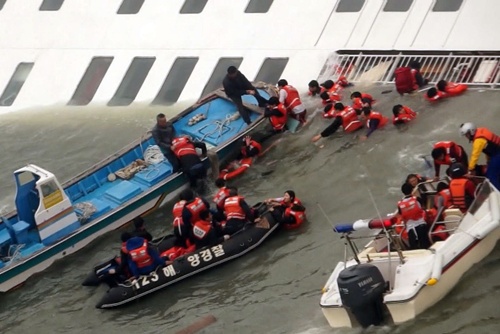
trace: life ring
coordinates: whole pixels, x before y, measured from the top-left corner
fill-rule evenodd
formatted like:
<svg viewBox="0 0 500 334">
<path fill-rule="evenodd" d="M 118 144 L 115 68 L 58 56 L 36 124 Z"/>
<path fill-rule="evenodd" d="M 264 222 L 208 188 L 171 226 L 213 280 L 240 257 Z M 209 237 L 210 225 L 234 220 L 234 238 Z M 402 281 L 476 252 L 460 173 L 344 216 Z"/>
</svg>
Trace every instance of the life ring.
<svg viewBox="0 0 500 334">
<path fill-rule="evenodd" d="M 468 88 L 469 87 L 465 84 L 458 84 L 450 82 L 448 82 L 448 84 L 445 89 L 446 93 L 450 96 L 456 96 L 464 93 Z"/>
<path fill-rule="evenodd" d="M 253 162 L 253 158 L 249 157 L 248 158 L 244 158 L 238 161 L 234 161 L 229 164 L 227 168 L 221 170 L 219 176 L 219 178 L 221 178 L 225 180 L 229 180 L 232 179 L 246 171 L 252 164 Z"/>
</svg>

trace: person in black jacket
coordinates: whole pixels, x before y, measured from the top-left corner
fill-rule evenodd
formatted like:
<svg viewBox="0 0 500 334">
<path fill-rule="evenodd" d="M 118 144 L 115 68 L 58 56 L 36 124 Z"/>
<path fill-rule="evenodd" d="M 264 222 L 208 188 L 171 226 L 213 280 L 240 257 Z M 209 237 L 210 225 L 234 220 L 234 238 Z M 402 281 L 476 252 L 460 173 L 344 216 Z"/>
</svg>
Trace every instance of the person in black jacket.
<svg viewBox="0 0 500 334">
<path fill-rule="evenodd" d="M 134 223 L 135 230 L 131 233 L 133 237 L 141 237 L 145 239 L 149 242 L 153 239 L 152 235 L 145 229 L 144 224 L 144 219 L 139 216 L 135 218 L 131 221 Z"/>
<path fill-rule="evenodd" d="M 156 124 L 152 130 L 152 136 L 155 142 L 160 148 L 162 152 L 172 166 L 174 173 L 179 171 L 180 165 L 179 161 L 172 151 L 171 148 L 172 141 L 174 137 L 174 130 L 172 122 L 167 121 L 166 117 L 163 113 L 159 113 L 156 118 Z"/>
<path fill-rule="evenodd" d="M 259 107 L 265 107 L 267 103 L 267 100 L 259 94 L 257 90 L 241 72 L 234 66 L 230 66 L 227 70 L 227 74 L 223 81 L 223 87 L 227 96 L 235 103 L 242 118 L 247 124 L 251 124 L 251 120 L 248 112 L 243 105 L 241 97 L 247 94 L 253 95 L 257 100 Z"/>
</svg>

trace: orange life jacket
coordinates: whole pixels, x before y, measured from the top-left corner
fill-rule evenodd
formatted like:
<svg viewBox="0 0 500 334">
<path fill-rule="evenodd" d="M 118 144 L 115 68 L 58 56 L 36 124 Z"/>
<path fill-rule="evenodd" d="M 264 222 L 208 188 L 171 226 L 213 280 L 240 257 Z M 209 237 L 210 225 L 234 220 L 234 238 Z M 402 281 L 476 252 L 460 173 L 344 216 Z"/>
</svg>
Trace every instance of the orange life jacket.
<svg viewBox="0 0 500 334">
<path fill-rule="evenodd" d="M 361 93 L 361 97 L 360 98 L 358 97 L 354 98 L 353 101 L 352 108 L 356 110 L 361 110 L 363 107 L 363 100 L 369 100 L 369 104 L 371 105 L 372 104 L 374 100 L 372 96 L 369 94 L 365 93 Z"/>
<path fill-rule="evenodd" d="M 148 248 L 148 244 L 147 240 L 144 240 L 143 244 L 138 248 L 131 250 L 127 250 L 125 246 L 124 251 L 124 253 L 128 254 L 133 262 L 137 265 L 138 268 L 141 268 L 146 267 L 152 264 L 153 264 L 153 260 L 149 254 L 147 248 Z"/>
<path fill-rule="evenodd" d="M 229 189 L 226 187 L 221 187 L 214 197 L 213 200 L 213 201 L 216 205 L 217 208 L 222 209 L 224 208 L 224 202 L 227 197 L 228 197 L 229 193 Z"/>
<path fill-rule="evenodd" d="M 438 204 L 439 197 L 442 197 L 444 199 L 443 203 L 443 207 L 446 208 L 450 207 L 452 203 L 451 198 L 451 194 L 450 189 L 443 189 L 434 198 L 435 206 L 438 207 L 439 202 Z"/>
<path fill-rule="evenodd" d="M 250 143 L 250 149 L 254 148 L 258 148 L 257 149 L 259 153 L 262 151 L 262 147 L 261 144 L 254 140 L 251 140 Z M 243 146 L 241 149 L 241 153 L 245 158 L 246 156 L 246 146 Z"/>
<path fill-rule="evenodd" d="M 468 88 L 468 86 L 464 84 L 459 84 L 451 82 L 448 82 L 445 88 L 445 92 L 449 94 L 449 96 L 456 96 L 461 94 L 465 92 Z"/>
<path fill-rule="evenodd" d="M 424 98 L 430 102 L 434 102 L 445 98 L 449 97 L 449 95 L 448 93 L 437 90 L 437 94 L 432 97 L 429 97 L 427 93 L 428 92 L 424 93 Z"/>
<path fill-rule="evenodd" d="M 239 201 L 245 198 L 241 196 L 233 196 L 226 198 L 226 199 L 224 203 L 224 210 L 226 214 L 227 220 L 232 219 L 240 219 L 244 220 L 246 219 L 246 215 L 244 210 L 243 209 L 240 205 Z"/>
<path fill-rule="evenodd" d="M 281 88 L 286 91 L 287 95 L 287 96 L 284 102 L 284 106 L 288 112 L 290 112 L 297 106 L 301 105 L 302 103 L 300 99 L 299 93 L 294 87 L 290 85 L 285 86 Z"/>
<path fill-rule="evenodd" d="M 474 140 L 478 138 L 482 138 L 487 140 L 487 144 L 483 151 L 486 155 L 491 157 L 496 155 L 500 153 L 500 137 L 485 128 L 477 128 L 476 132 L 473 138 Z"/>
<path fill-rule="evenodd" d="M 193 229 L 193 236 L 197 239 L 201 240 L 206 237 L 212 228 L 212 226 L 211 222 L 202 220 L 199 220 L 194 224 Z"/>
<path fill-rule="evenodd" d="M 451 141 L 441 141 L 434 144 L 433 149 L 442 148 L 446 149 L 445 150 L 445 155 L 444 160 L 440 161 L 439 160 L 435 160 L 435 162 L 439 165 L 443 164 L 446 165 L 450 165 L 457 161 L 456 160 L 456 159 L 451 157 L 453 156 L 457 157 L 457 158 L 462 156 L 462 151 L 458 145 Z"/>
<path fill-rule="evenodd" d="M 280 131 L 285 127 L 287 120 L 287 112 L 285 108 L 282 104 L 280 104 L 273 110 L 277 110 L 283 115 L 281 116 L 270 116 L 269 119 L 272 126 L 274 130 L 279 131 Z"/>
<path fill-rule="evenodd" d="M 175 155 L 179 158 L 185 155 L 193 154 L 197 154 L 195 147 L 189 139 L 185 137 L 177 137 L 172 140 L 172 144 L 171 148 Z"/>
<path fill-rule="evenodd" d="M 335 115 L 343 117 L 342 118 L 342 125 L 345 132 L 350 132 L 348 133 L 355 131 L 359 129 L 364 126 L 360 120 L 359 120 L 356 112 L 354 108 L 347 106 L 342 110 Z"/>
<path fill-rule="evenodd" d="M 466 183 L 470 180 L 464 178 L 459 178 L 455 179 L 452 179 L 449 186 L 452 204 L 457 207 L 463 212 L 467 211 L 468 208 L 472 202 L 473 198 L 468 194 L 466 193 L 465 188 Z"/>
<path fill-rule="evenodd" d="M 342 95 L 341 97 L 340 91 L 342 87 L 338 84 L 334 84 L 330 89 L 322 89 L 322 92 L 327 92 L 328 94 L 328 99 L 326 99 L 322 100 L 323 105 L 325 105 L 341 101 L 342 99 Z"/>
<path fill-rule="evenodd" d="M 305 212 L 303 211 L 296 211 L 291 209 L 293 208 L 289 207 L 285 209 L 285 214 L 284 212 L 285 217 L 288 217 L 293 216 L 295 219 L 295 225 L 299 225 L 303 223 L 305 219 Z"/>
<path fill-rule="evenodd" d="M 398 202 L 398 207 L 400 211 L 402 219 L 405 223 L 411 220 L 417 220 L 421 219 L 425 217 L 425 210 L 423 210 L 418 202 L 417 198 L 413 196 L 407 197 Z"/>
<path fill-rule="evenodd" d="M 388 119 L 387 117 L 382 115 L 380 112 L 372 111 L 371 111 L 367 119 L 367 123 L 366 124 L 369 129 L 369 124 L 370 120 L 374 120 L 378 119 L 379 121 L 379 123 L 377 127 L 379 129 L 383 127 L 387 123 Z"/>
<path fill-rule="evenodd" d="M 191 223 L 200 220 L 199 216 L 201 212 L 208 209 L 205 204 L 201 198 L 197 197 L 191 202 L 185 205 L 185 208 L 189 210 L 191 214 Z"/>
<path fill-rule="evenodd" d="M 184 207 L 186 203 L 186 201 L 185 200 L 181 200 L 176 203 L 175 204 L 173 207 L 172 213 L 174 217 L 182 217 L 182 212 Z"/>
</svg>

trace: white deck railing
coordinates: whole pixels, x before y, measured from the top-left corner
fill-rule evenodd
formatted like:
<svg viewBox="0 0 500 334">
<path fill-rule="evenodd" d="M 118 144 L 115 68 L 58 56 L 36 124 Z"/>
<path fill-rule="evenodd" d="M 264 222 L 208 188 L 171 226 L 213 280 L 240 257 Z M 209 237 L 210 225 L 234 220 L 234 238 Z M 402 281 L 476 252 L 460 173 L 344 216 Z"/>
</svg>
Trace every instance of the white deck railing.
<svg viewBox="0 0 500 334">
<path fill-rule="evenodd" d="M 387 83 L 394 83 L 394 71 L 400 66 L 408 66 L 410 62 L 415 60 L 420 62 L 422 75 L 432 83 L 436 83 L 442 79 L 448 81 L 476 86 L 488 86 L 495 89 L 500 89 L 500 55 L 485 56 L 481 55 L 457 55 L 452 53 L 445 55 L 408 55 L 403 53 L 382 55 L 352 52 L 348 54 L 333 53 L 326 62 L 318 79 L 319 81 L 346 76 L 349 81 L 355 83 L 360 82 Z"/>
</svg>

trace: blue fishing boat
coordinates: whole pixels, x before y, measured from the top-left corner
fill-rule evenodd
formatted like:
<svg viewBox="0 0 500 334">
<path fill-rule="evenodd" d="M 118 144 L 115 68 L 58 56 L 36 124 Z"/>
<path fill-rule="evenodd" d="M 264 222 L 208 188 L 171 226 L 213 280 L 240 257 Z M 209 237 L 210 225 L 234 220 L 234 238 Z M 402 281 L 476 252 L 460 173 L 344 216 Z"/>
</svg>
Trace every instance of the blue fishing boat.
<svg viewBox="0 0 500 334">
<path fill-rule="evenodd" d="M 157 208 L 171 200 L 187 185 L 187 180 L 183 173 L 173 173 L 171 164 L 162 156 L 147 163 L 145 156 L 155 144 L 152 135 L 148 133 L 62 185 L 53 173 L 31 164 L 14 171 L 14 176 L 17 188 L 15 200 L 16 210 L 0 218 L 0 292 L 5 292 L 25 282 L 30 276 L 47 268 L 56 260 L 80 250 L 97 237 L 123 225 L 135 217 Z M 249 126 L 239 117 L 237 109 L 233 102 L 219 89 L 204 98 L 172 119 L 176 135 L 189 135 L 193 140 L 205 142 L 212 156 L 220 160 L 226 159 L 240 144 L 239 139 L 259 126 L 264 119 L 262 111 L 253 95 L 243 96 L 244 105 L 249 111 L 252 122 Z M 263 97 L 277 96 L 274 86 L 257 82 L 255 86 Z M 208 165 L 210 160 L 204 159 Z"/>
</svg>

